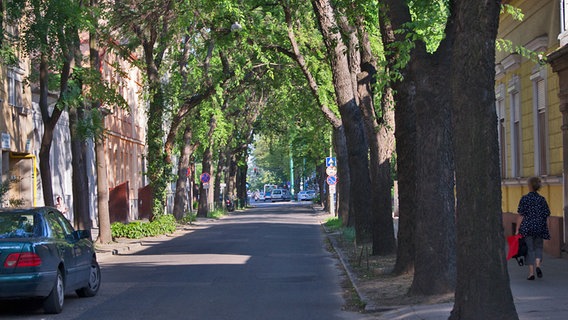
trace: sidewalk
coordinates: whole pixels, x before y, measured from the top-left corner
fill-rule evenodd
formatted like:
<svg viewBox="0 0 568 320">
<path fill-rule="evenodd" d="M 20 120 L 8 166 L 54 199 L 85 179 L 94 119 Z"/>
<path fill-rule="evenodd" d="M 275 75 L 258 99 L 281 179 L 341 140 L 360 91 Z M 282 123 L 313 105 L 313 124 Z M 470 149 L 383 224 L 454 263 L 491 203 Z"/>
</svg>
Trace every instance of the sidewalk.
<svg viewBox="0 0 568 320">
<path fill-rule="evenodd" d="M 564 258 L 552 258 L 548 257 L 543 261 L 542 268 L 544 275 L 542 279 L 538 279 L 531 281 L 525 280 L 528 272 L 527 267 L 519 267 L 514 259 L 509 261 L 508 266 L 511 282 L 511 287 L 519 319 L 524 320 L 563 320 L 568 319 L 568 259 Z M 453 307 L 453 303 L 446 304 L 410 306 L 379 314 L 375 319 L 386 320 L 430 320 L 447 319 Z"/>
<path fill-rule="evenodd" d="M 568 278 L 568 259 L 564 258 L 554 258 L 546 257 L 542 264 L 542 268 L 544 275 L 542 279 L 538 279 L 531 281 L 526 280 L 528 271 L 526 267 L 519 267 L 514 259 L 510 260 L 508 265 L 511 282 L 511 288 L 519 316 L 520 320 L 563 320 L 568 319 Z M 452 309 L 453 303 L 446 304 L 425 306 L 410 306 L 380 314 L 376 319 L 387 320 L 430 320 L 447 319 Z"/>
</svg>

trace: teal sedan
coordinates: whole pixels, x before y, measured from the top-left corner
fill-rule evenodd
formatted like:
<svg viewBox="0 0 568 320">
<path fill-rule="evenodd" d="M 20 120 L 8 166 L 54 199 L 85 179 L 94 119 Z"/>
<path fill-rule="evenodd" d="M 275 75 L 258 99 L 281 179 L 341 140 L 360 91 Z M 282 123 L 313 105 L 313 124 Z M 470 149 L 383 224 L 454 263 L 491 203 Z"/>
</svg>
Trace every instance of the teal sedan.
<svg viewBox="0 0 568 320">
<path fill-rule="evenodd" d="M 49 207 L 41 207 L 26 209 L 0 209 L 0 300 L 23 299 L 41 299 L 43 303 L 43 308 L 46 313 L 60 313 L 63 309 L 65 294 L 75 291 L 80 297 L 91 297 L 96 295 L 100 287 L 101 281 L 100 269 L 96 259 L 96 255 L 89 231 L 81 230 L 75 231 L 69 222 L 57 209 Z"/>
</svg>

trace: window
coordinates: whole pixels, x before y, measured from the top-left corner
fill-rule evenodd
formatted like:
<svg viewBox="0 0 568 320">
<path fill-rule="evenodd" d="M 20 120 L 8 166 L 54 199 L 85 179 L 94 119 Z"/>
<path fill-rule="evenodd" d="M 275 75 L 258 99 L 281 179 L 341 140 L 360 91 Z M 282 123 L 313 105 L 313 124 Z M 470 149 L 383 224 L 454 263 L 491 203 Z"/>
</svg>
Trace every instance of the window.
<svg viewBox="0 0 568 320">
<path fill-rule="evenodd" d="M 22 94 L 23 96 L 22 78 L 19 74 L 13 71 L 8 71 L 7 77 L 8 83 L 8 103 L 12 106 L 19 107 L 23 106 Z"/>
<path fill-rule="evenodd" d="M 504 178 L 507 176 L 507 159 L 506 146 L 505 113 L 505 101 L 503 95 L 497 97 L 496 106 L 498 125 L 499 152 L 500 163 L 501 169 L 501 177 Z"/>
<path fill-rule="evenodd" d="M 511 120 L 511 177 L 521 177 L 522 139 L 521 116 L 521 104 L 519 88 L 520 88 L 520 81 L 518 76 L 514 76 L 509 85 L 508 90 L 510 100 Z"/>
<path fill-rule="evenodd" d="M 535 175 L 548 175 L 548 145 L 546 101 L 546 85 L 543 68 L 542 72 L 539 68 L 531 77 L 533 85 L 533 95 L 534 131 L 534 145 Z"/>
<path fill-rule="evenodd" d="M 567 31 L 568 27 L 568 5 L 567 0 L 562 0 L 560 1 L 561 25 L 561 33 Z"/>
</svg>

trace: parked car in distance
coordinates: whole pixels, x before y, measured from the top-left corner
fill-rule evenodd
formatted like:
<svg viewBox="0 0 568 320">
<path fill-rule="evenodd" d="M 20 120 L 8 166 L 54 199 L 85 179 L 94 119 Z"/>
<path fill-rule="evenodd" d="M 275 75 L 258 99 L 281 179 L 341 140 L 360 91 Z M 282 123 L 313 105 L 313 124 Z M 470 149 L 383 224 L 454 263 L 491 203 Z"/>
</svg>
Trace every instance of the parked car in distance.
<svg viewBox="0 0 568 320">
<path fill-rule="evenodd" d="M 264 196 L 264 201 L 270 200 L 272 199 L 272 195 L 271 192 L 266 192 Z"/>
<path fill-rule="evenodd" d="M 256 201 L 265 201 L 265 197 L 264 192 L 259 192 L 257 197 Z"/>
<path fill-rule="evenodd" d="M 316 197 L 316 191 L 314 190 L 307 190 L 308 201 L 309 200 L 314 200 Z"/>
<path fill-rule="evenodd" d="M 60 313 L 63 309 L 65 294 L 75 291 L 80 297 L 91 297 L 97 294 L 101 284 L 101 275 L 99 266 L 96 259 L 96 255 L 90 232 L 83 230 L 75 231 L 69 222 L 57 209 L 50 207 L 39 207 L 27 209 L 0 209 L 0 299 L 7 300 L 32 298 L 37 299 L 42 299 L 44 312 L 53 314 Z"/>
<path fill-rule="evenodd" d="M 315 197 L 315 191 L 313 190 L 306 190 L 304 191 L 300 191 L 297 196 L 298 201 L 310 201 L 314 199 Z"/>
<path fill-rule="evenodd" d="M 272 189 L 271 200 L 272 202 L 281 201 L 287 201 L 291 200 L 291 197 L 289 192 L 285 189 L 274 189 L 273 191 Z"/>
</svg>

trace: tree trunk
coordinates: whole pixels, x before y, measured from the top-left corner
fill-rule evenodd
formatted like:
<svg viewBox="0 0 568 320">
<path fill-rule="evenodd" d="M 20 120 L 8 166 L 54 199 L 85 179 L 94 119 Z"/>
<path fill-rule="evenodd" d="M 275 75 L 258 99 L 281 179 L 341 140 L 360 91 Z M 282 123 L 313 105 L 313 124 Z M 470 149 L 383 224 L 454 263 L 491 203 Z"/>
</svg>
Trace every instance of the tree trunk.
<svg viewBox="0 0 568 320">
<path fill-rule="evenodd" d="M 367 244 L 371 242 L 372 236 L 372 227 L 371 220 L 373 209 L 372 195 L 368 196 L 371 189 L 371 183 L 369 171 L 368 151 L 362 114 L 355 100 L 355 94 L 352 85 L 345 45 L 339 32 L 334 12 L 329 0 L 313 0 L 312 2 L 330 58 L 337 103 L 345 130 L 349 159 L 351 196 L 350 197 L 350 216 L 355 217 L 356 240 L 357 244 Z"/>
<path fill-rule="evenodd" d="M 342 121 L 325 103 L 321 95 L 315 78 L 309 69 L 304 57 L 301 53 L 294 32 L 294 24 L 292 20 L 291 9 L 289 5 L 283 5 L 287 24 L 288 37 L 292 47 L 292 53 L 285 52 L 295 60 L 300 67 L 308 83 L 310 90 L 315 98 L 320 110 L 331 125 L 333 129 L 333 143 L 337 158 L 339 164 L 337 168 L 338 172 L 337 199 L 337 215 L 342 221 L 343 225 L 347 225 L 354 226 L 354 219 L 350 219 L 349 213 L 350 197 L 349 158 L 347 148 L 347 143 L 345 137 L 345 131 L 343 127 Z M 318 179 L 318 183 L 320 187 L 320 200 L 324 207 L 324 211 L 328 211 L 327 197 L 324 197 L 323 191 L 326 184 Z M 320 178 L 326 177 L 322 172 Z"/>
<path fill-rule="evenodd" d="M 223 208 L 223 201 L 221 191 L 221 181 L 225 181 L 226 184 L 226 179 L 224 174 L 226 165 L 226 152 L 219 152 L 219 158 L 217 164 L 217 170 L 215 174 L 214 196 L 213 196 L 216 209 L 217 208 Z"/>
<path fill-rule="evenodd" d="M 357 77 L 357 90 L 366 129 L 369 146 L 370 176 L 371 178 L 374 210 L 373 215 L 373 238 L 372 255 L 385 255 L 394 254 L 396 247 L 392 215 L 392 180 L 390 159 L 394 149 L 394 103 L 391 90 L 388 86 L 384 90 L 379 112 L 377 112 L 373 94 L 373 86 L 376 82 L 376 64 L 372 55 L 370 41 L 361 21 L 359 25 L 360 45 L 356 45 L 361 56 L 361 69 Z"/>
<path fill-rule="evenodd" d="M 416 211 L 417 207 L 415 199 L 416 195 L 416 138 L 415 107 L 411 100 L 414 100 L 415 84 L 410 74 L 404 76 L 405 82 L 394 85 L 396 105 L 395 112 L 396 132 L 395 130 L 397 159 L 397 174 L 399 201 L 399 212 L 397 242 L 397 257 L 393 273 L 398 274 L 413 273 L 414 269 L 414 255 L 415 251 L 414 236 L 416 220 Z"/>
<path fill-rule="evenodd" d="M 333 141 L 334 149 L 336 153 L 338 182 L 337 186 L 338 200 L 338 204 L 337 213 L 344 226 L 353 226 L 353 219 L 350 219 L 349 213 L 350 191 L 350 179 L 348 161 L 349 158 L 343 126 L 337 128 L 333 128 Z"/>
<path fill-rule="evenodd" d="M 450 85 L 450 72 L 448 42 L 443 41 L 435 55 L 428 54 L 423 43 L 417 43 L 411 59 L 416 61 L 414 72 L 417 80 L 421 85 L 416 87 L 415 99 L 417 148 L 416 153 L 417 158 L 416 197 L 417 208 L 414 238 L 415 252 L 415 261 L 420 261 L 415 267 L 414 279 L 409 293 L 419 295 L 429 295 L 453 292 L 455 285 L 456 260 L 454 179 L 450 103 L 450 95 L 447 89 Z"/>
<path fill-rule="evenodd" d="M 237 196 L 239 200 L 239 204 L 241 208 L 245 208 L 247 204 L 248 197 L 247 192 L 246 182 L 247 178 L 248 164 L 247 166 L 246 161 L 243 165 L 237 166 L 237 173 L 238 171 L 237 178 Z"/>
<path fill-rule="evenodd" d="M 511 291 L 507 266 L 502 222 L 501 191 L 497 121 L 495 106 L 495 41 L 499 23 L 500 1 L 480 1 L 456 0 L 451 7 L 453 22 L 450 35 L 455 36 L 452 57 L 451 87 L 456 177 L 458 249 L 457 256 L 457 281 L 454 306 L 450 316 L 450 320 L 467 319 L 518 319 Z"/>
<path fill-rule="evenodd" d="M 184 217 L 186 208 L 190 211 L 188 207 L 191 202 L 191 183 L 188 183 L 192 175 L 190 164 L 190 159 L 195 149 L 195 145 L 192 144 L 192 140 L 193 132 L 190 124 L 186 124 L 183 136 L 183 145 L 181 149 L 181 154 L 178 163 L 178 171 L 174 201 L 173 214 L 178 221 Z"/>
<path fill-rule="evenodd" d="M 75 227 L 81 230 L 87 230 L 91 228 L 91 224 L 89 204 L 89 195 L 86 160 L 83 155 L 86 155 L 86 145 L 84 140 L 77 135 L 77 126 L 81 118 L 84 118 L 84 111 L 82 107 L 79 109 L 73 108 L 69 110 L 69 127 L 71 134 L 72 166 L 73 170 L 72 175 L 73 200 L 73 207 Z"/>
<path fill-rule="evenodd" d="M 403 82 L 394 82 L 392 86 L 395 93 L 393 98 L 396 102 L 395 115 L 396 128 L 395 132 L 397 159 L 397 171 L 399 202 L 399 214 L 397 242 L 397 257 L 393 274 L 414 273 L 414 255 L 415 251 L 414 238 L 417 205 L 415 200 L 416 194 L 416 121 L 414 101 L 417 84 L 410 69 L 411 60 L 408 65 L 399 71 L 402 76 Z M 385 0 L 385 10 L 381 10 L 379 19 L 383 44 L 385 48 L 391 47 L 397 41 L 405 41 L 406 34 L 396 33 L 393 30 L 400 30 L 404 24 L 411 21 L 410 12 L 404 2 L 396 0 Z M 386 50 L 385 56 L 390 70 L 400 60 L 400 54 L 396 49 Z"/>
<path fill-rule="evenodd" d="M 214 138 L 213 135 L 216 128 L 217 124 L 215 117 L 211 116 L 210 122 L 210 126 L 208 134 L 208 145 L 204 153 L 202 161 L 202 173 L 208 173 L 212 178 L 212 150 L 214 142 Z M 209 210 L 209 206 L 210 198 L 212 198 L 212 193 L 211 186 L 214 181 L 210 181 L 208 184 L 209 188 L 205 188 L 203 181 L 200 185 L 200 190 L 199 203 L 197 215 L 199 217 L 207 217 Z"/>
<path fill-rule="evenodd" d="M 167 183 L 167 173 L 171 172 L 171 165 L 166 160 L 166 155 L 164 150 L 163 139 L 165 133 L 163 128 L 164 110 L 164 94 L 162 86 L 162 82 L 159 73 L 159 66 L 154 59 L 161 60 L 161 52 L 156 52 L 154 47 L 156 39 L 149 40 L 143 39 L 142 44 L 146 66 L 146 72 L 148 84 L 148 90 L 150 94 L 149 103 L 147 127 L 147 136 L 146 134 L 148 152 L 147 156 L 148 160 L 148 166 L 147 171 L 153 193 L 153 206 L 152 210 L 154 215 L 165 214 Z"/>
<path fill-rule="evenodd" d="M 95 151 L 95 171 L 96 177 L 97 203 L 99 230 L 97 242 L 102 243 L 110 243 L 112 239 L 110 224 L 109 201 L 109 193 L 108 180 L 106 168 L 105 145 L 106 136 L 102 133 L 94 137 Z M 93 71 L 100 75 L 100 69 L 101 65 L 100 60 L 97 34 L 92 32 L 89 35 L 90 65 Z M 102 111 L 98 102 L 93 102 L 92 107 L 92 112 L 100 112 L 104 123 L 104 116 L 106 114 Z M 98 0 L 91 0 L 91 6 L 97 6 Z"/>
<path fill-rule="evenodd" d="M 235 199 L 237 196 L 237 185 L 238 181 L 237 176 L 238 170 L 236 157 L 233 150 L 227 157 L 227 194 L 231 199 Z"/>
<path fill-rule="evenodd" d="M 40 173 L 45 206 L 54 206 L 54 201 L 52 185 L 50 158 L 50 152 L 52 144 L 54 131 L 56 124 L 60 117 L 62 112 L 57 105 L 53 108 L 51 115 L 49 114 L 48 95 L 49 74 L 48 59 L 45 53 L 41 53 L 39 69 L 39 84 L 40 90 L 39 105 L 44 126 L 44 131 L 42 136 L 39 154 L 40 165 Z M 70 64 L 67 60 L 63 66 L 61 74 L 60 97 L 66 90 L 70 69 Z"/>
<path fill-rule="evenodd" d="M 79 123 L 85 121 L 85 107 L 82 102 L 77 108 L 70 108 L 69 113 L 69 127 L 71 138 L 72 164 L 72 178 L 74 223 L 76 228 L 82 230 L 90 230 L 92 226 L 90 215 L 90 209 L 89 188 L 87 172 L 87 165 L 85 157 L 87 153 L 87 148 L 85 138 L 80 136 L 77 131 Z M 75 63 L 80 68 L 83 57 L 80 47 L 79 33 L 73 32 L 76 34 L 74 50 L 75 52 Z"/>
<path fill-rule="evenodd" d="M 327 195 L 326 188 L 327 184 L 325 181 L 325 175 L 326 177 L 325 170 L 326 170 L 325 163 L 316 166 L 316 180 L 318 184 L 319 190 L 320 199 L 320 203 L 323 207 L 323 211 L 328 211 L 328 203 L 326 195 Z"/>
<path fill-rule="evenodd" d="M 112 238 L 110 225 L 109 202 L 109 196 L 108 179 L 106 167 L 105 150 L 105 137 L 99 137 L 95 142 L 96 169 L 97 181 L 97 204 L 99 212 L 98 216 L 99 220 L 99 230 L 98 243 L 108 243 L 112 241 Z"/>
</svg>

